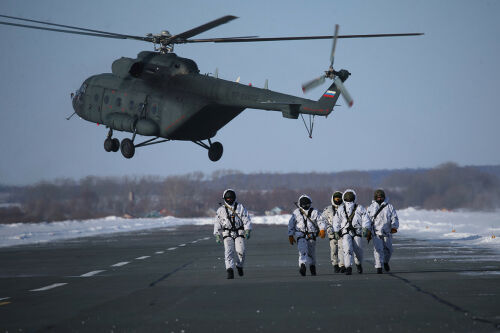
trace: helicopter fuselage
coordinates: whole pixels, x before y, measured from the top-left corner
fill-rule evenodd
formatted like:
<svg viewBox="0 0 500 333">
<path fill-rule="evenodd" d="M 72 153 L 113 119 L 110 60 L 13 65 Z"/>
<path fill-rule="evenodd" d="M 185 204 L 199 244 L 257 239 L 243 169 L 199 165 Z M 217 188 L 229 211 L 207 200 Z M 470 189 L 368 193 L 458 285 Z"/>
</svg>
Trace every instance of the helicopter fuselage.
<svg viewBox="0 0 500 333">
<path fill-rule="evenodd" d="M 218 131 L 246 108 L 280 111 L 284 117 L 296 119 L 300 113 L 320 115 L 326 116 L 331 112 L 337 97 L 325 99 L 327 104 L 297 97 L 221 79 L 208 75 L 200 74 L 196 63 L 189 59 L 179 57 L 172 53 L 164 54 L 144 51 L 139 54 L 137 59 L 121 58 L 113 62 L 112 73 L 99 74 L 86 79 L 73 98 L 73 107 L 79 116 L 88 121 L 105 125 L 111 129 L 135 133 L 146 136 L 160 137 L 171 140 L 186 140 L 193 141 L 204 140 L 214 137 Z"/>
</svg>

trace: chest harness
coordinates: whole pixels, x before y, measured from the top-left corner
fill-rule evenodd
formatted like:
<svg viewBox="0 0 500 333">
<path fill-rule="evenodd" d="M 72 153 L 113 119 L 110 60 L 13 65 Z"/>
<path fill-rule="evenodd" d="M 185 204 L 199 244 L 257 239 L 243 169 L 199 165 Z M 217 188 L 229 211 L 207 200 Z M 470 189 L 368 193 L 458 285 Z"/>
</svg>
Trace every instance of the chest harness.
<svg viewBox="0 0 500 333">
<path fill-rule="evenodd" d="M 243 222 L 240 227 L 236 228 L 236 216 L 237 202 L 235 202 L 234 211 L 233 209 L 231 215 L 226 205 L 224 205 L 224 206 L 226 213 L 227 218 L 231 225 L 231 228 L 228 228 L 224 225 L 223 230 L 229 232 L 227 236 L 223 236 L 223 239 L 230 237 L 233 237 L 230 235 L 234 232 L 237 236 L 235 238 L 239 237 L 243 237 L 244 239 L 244 235 L 240 235 L 239 230 L 244 230 L 244 227 Z"/>
<path fill-rule="evenodd" d="M 305 238 L 306 240 L 311 239 L 316 240 L 317 234 L 317 232 L 309 232 L 308 225 L 308 220 L 317 228 L 315 229 L 319 229 L 316 223 L 311 219 L 311 215 L 313 210 L 312 206 L 308 211 L 306 217 L 303 213 L 303 209 L 299 209 L 300 214 L 304 221 L 305 226 L 305 230 L 300 230 L 304 235 L 297 238 L 297 241 L 302 238 Z"/>
<path fill-rule="evenodd" d="M 345 232 L 341 234 L 341 237 L 345 235 L 350 233 L 352 231 L 354 235 L 354 236 L 358 236 L 361 237 L 361 235 L 357 233 L 357 232 L 356 228 L 353 227 L 352 222 L 352 221 L 355 215 L 356 210 L 358 206 L 359 205 L 355 204 L 354 205 L 351 215 L 348 215 L 347 212 L 345 204 L 344 207 L 343 205 L 345 215 L 347 219 L 348 225 Z"/>
<path fill-rule="evenodd" d="M 375 220 L 379 214 L 387 205 L 386 203 L 383 203 L 378 209 L 372 219 L 373 219 L 373 228 L 375 232 Z M 382 236 L 377 236 L 382 239 L 384 237 Z"/>
</svg>

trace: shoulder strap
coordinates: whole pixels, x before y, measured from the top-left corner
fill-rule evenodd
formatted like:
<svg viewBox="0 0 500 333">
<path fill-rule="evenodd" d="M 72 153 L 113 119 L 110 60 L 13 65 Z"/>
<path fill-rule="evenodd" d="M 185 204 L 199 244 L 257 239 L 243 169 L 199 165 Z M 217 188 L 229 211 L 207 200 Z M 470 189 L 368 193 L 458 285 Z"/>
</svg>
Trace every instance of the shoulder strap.
<svg viewBox="0 0 500 333">
<path fill-rule="evenodd" d="M 386 203 L 385 203 L 381 205 L 373 217 L 373 222 L 379 214 L 387 205 Z"/>
<path fill-rule="evenodd" d="M 355 215 L 356 210 L 358 206 L 356 203 L 353 208 L 353 210 L 350 216 L 349 214 L 348 216 L 345 204 L 344 207 L 344 211 L 346 216 L 349 223 L 350 224 L 352 224 L 352 221 Z"/>
<path fill-rule="evenodd" d="M 351 230 L 355 232 L 357 230 L 353 227 L 352 222 L 352 221 L 355 215 L 356 210 L 358 206 L 357 204 L 354 204 L 353 210 L 350 216 L 349 214 L 348 216 L 345 204 L 344 206 L 344 210 L 348 223 L 348 231 Z"/>
</svg>

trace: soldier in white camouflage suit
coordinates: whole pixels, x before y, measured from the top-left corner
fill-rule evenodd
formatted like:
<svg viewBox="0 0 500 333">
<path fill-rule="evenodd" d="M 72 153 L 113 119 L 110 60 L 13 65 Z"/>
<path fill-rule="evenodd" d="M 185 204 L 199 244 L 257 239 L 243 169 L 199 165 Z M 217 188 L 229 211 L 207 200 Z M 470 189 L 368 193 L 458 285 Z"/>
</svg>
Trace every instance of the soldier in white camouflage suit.
<svg viewBox="0 0 500 333">
<path fill-rule="evenodd" d="M 370 238 L 371 221 L 364 207 L 356 203 L 356 195 L 355 191 L 351 189 L 347 189 L 343 195 L 343 204 L 335 216 L 333 222 L 333 226 L 336 239 L 342 238 L 344 257 L 344 264 L 346 268 L 346 275 L 352 275 L 353 253 L 354 259 L 358 273 L 362 273 L 363 250 L 362 237 Z"/>
<path fill-rule="evenodd" d="M 288 235 L 290 244 L 294 245 L 296 236 L 299 253 L 299 272 L 302 276 L 306 276 L 306 267 L 308 264 L 312 276 L 316 275 L 316 258 L 315 254 L 316 240 L 318 236 L 324 239 L 326 224 L 322 216 L 317 210 L 311 207 L 312 202 L 310 197 L 306 195 L 302 195 L 299 200 L 297 207 L 293 212 L 288 225 Z"/>
<path fill-rule="evenodd" d="M 223 204 L 217 211 L 214 226 L 214 233 L 217 243 L 224 243 L 225 251 L 225 265 L 228 279 L 234 279 L 234 268 L 236 267 L 239 276 L 244 276 L 243 268 L 245 257 L 245 239 L 249 239 L 252 227 L 250 217 L 244 206 L 236 201 L 236 196 L 235 191 L 231 189 L 226 189 L 223 194 Z"/>
<path fill-rule="evenodd" d="M 334 273 L 345 273 L 344 256 L 342 246 L 342 241 L 335 239 L 334 235 L 333 226 L 333 219 L 336 214 L 338 209 L 342 204 L 342 192 L 336 190 L 331 197 L 331 204 L 324 208 L 322 215 L 324 219 L 327 224 L 327 233 L 329 238 L 330 248 L 330 254 L 331 262 L 334 268 Z"/>
<path fill-rule="evenodd" d="M 374 252 L 375 266 L 378 274 L 382 274 L 382 264 L 387 272 L 390 271 L 389 262 L 393 252 L 392 241 L 392 234 L 396 233 L 399 227 L 399 220 L 395 209 L 386 199 L 385 192 L 381 189 L 377 189 L 374 194 L 374 199 L 367 210 L 368 214 L 373 222 L 373 226 L 372 230 L 373 238 Z"/>
</svg>

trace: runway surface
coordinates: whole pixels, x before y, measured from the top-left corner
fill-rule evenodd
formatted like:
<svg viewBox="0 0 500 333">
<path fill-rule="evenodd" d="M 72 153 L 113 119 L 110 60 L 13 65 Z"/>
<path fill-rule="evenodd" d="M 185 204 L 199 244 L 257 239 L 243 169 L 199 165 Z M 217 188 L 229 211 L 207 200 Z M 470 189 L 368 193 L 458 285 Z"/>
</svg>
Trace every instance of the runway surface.
<svg viewBox="0 0 500 333">
<path fill-rule="evenodd" d="M 391 264 L 392 271 L 378 276 L 373 266 L 372 243 L 365 250 L 364 273 L 350 276 L 335 274 L 329 260 L 329 246 L 327 240 L 320 240 L 317 247 L 318 263 L 318 276 L 299 276 L 296 247 L 288 244 L 286 227 L 256 225 L 252 237 L 247 243 L 247 261 L 244 276 L 226 280 L 222 247 L 214 242 L 211 227 L 183 227 L 176 229 L 157 229 L 144 232 L 109 235 L 36 245 L 0 249 L 0 332 L 211 332 L 330 332 L 344 330 L 350 332 L 437 332 L 491 332 L 500 330 L 500 254 L 487 249 L 459 247 L 440 241 L 419 241 L 395 236 L 395 251 Z"/>
</svg>

